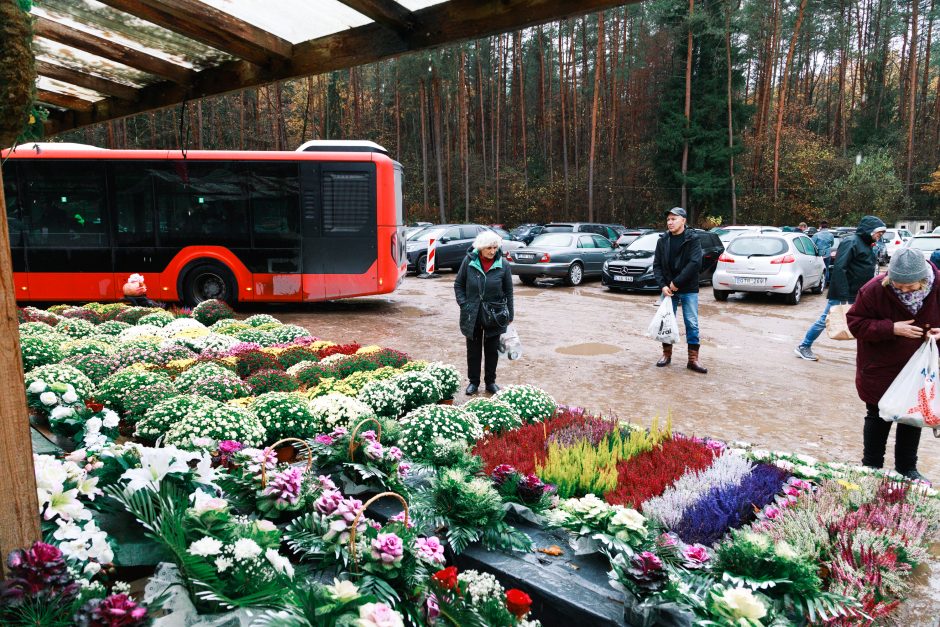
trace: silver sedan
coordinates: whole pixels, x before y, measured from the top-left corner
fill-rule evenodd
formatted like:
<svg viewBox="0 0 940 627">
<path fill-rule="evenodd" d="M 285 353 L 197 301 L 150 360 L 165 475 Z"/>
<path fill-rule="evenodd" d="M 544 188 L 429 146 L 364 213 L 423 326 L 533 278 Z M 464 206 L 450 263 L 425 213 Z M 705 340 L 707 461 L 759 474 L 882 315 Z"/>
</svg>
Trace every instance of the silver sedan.
<svg viewBox="0 0 940 627">
<path fill-rule="evenodd" d="M 712 281 L 714 297 L 719 301 L 725 301 L 732 292 L 754 292 L 784 294 L 789 304 L 798 304 L 805 288 L 821 294 L 825 287 L 824 262 L 812 240 L 801 233 L 784 233 L 743 234 L 733 239 L 719 259 Z"/>
<path fill-rule="evenodd" d="M 530 245 L 509 252 L 506 257 L 510 264 L 513 274 L 519 277 L 522 284 L 533 285 L 538 277 L 562 278 L 569 285 L 580 285 L 587 276 L 601 276 L 604 262 L 614 256 L 614 245 L 606 238 L 599 235 L 583 233 L 546 233 L 536 237 Z"/>
</svg>

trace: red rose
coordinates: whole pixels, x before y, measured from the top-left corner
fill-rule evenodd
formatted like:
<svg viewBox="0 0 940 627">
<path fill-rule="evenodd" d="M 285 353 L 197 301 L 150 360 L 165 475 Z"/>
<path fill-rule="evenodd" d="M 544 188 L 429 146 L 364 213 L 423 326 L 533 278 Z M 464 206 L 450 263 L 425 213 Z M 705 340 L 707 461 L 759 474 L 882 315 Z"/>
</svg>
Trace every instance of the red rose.
<svg viewBox="0 0 940 627">
<path fill-rule="evenodd" d="M 458 572 L 456 566 L 452 566 L 443 569 L 435 573 L 432 577 L 433 580 L 444 589 L 449 590 L 457 589 L 458 579 Z"/>
<path fill-rule="evenodd" d="M 506 606 L 507 610 L 518 618 L 521 619 L 530 611 L 532 600 L 527 594 L 520 590 L 516 589 L 511 589 L 506 592 Z"/>
<path fill-rule="evenodd" d="M 89 400 L 85 402 L 86 407 L 91 410 L 95 413 L 101 412 L 105 406 L 103 404 L 96 402 L 92 400 Z"/>
</svg>

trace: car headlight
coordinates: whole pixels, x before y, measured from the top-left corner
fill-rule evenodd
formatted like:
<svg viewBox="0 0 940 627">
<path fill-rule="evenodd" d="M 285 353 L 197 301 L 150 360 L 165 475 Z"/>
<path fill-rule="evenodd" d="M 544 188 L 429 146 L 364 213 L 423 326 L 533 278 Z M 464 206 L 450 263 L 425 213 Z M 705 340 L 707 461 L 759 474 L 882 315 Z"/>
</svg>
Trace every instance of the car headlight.
<svg viewBox="0 0 940 627">
<path fill-rule="evenodd" d="M 609 260 L 605 260 L 604 265 L 603 263 L 603 268 L 605 271 L 608 270 L 610 262 Z"/>
</svg>

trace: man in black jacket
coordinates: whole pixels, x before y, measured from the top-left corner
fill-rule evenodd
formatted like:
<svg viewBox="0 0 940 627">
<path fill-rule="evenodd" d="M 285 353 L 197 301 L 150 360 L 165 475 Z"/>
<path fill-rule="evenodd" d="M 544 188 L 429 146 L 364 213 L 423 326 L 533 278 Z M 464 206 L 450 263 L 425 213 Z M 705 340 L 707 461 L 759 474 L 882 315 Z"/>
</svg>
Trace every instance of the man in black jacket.
<svg viewBox="0 0 940 627">
<path fill-rule="evenodd" d="M 822 314 L 810 327 L 801 343 L 793 350 L 797 357 L 811 361 L 818 361 L 817 357 L 812 350 L 812 345 L 825 328 L 830 308 L 835 305 L 854 303 L 857 294 L 861 287 L 875 276 L 877 265 L 876 256 L 873 248 L 882 236 L 886 229 L 884 222 L 875 216 L 864 216 L 860 222 L 854 235 L 845 237 L 837 250 L 837 255 L 830 271 L 830 282 L 827 303 Z"/>
<path fill-rule="evenodd" d="M 692 230 L 686 228 L 687 214 L 683 208 L 675 207 L 667 213 L 667 233 L 660 237 L 654 252 L 653 271 L 664 298 L 671 298 L 674 313 L 681 302 L 688 346 L 688 361 L 687 368 L 698 373 L 707 373 L 707 369 L 699 364 L 700 342 L 699 338 L 698 315 L 699 276 L 702 266 L 702 251 L 701 242 Z M 663 343 L 663 357 L 656 363 L 657 367 L 664 367 L 671 363 L 673 345 Z"/>
</svg>

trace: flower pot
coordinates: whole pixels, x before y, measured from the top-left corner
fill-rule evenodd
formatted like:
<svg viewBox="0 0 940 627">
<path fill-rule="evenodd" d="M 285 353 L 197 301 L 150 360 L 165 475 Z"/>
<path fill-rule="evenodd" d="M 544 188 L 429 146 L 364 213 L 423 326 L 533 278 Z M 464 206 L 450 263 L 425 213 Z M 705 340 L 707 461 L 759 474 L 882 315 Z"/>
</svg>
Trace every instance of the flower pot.
<svg viewBox="0 0 940 627">
<path fill-rule="evenodd" d="M 297 458 L 297 449 L 291 443 L 274 449 L 279 463 L 293 463 Z"/>
<path fill-rule="evenodd" d="M 454 398 L 450 398 L 448 399 L 444 399 L 438 402 L 438 404 L 445 405 L 453 405 L 454 403 Z"/>
</svg>

